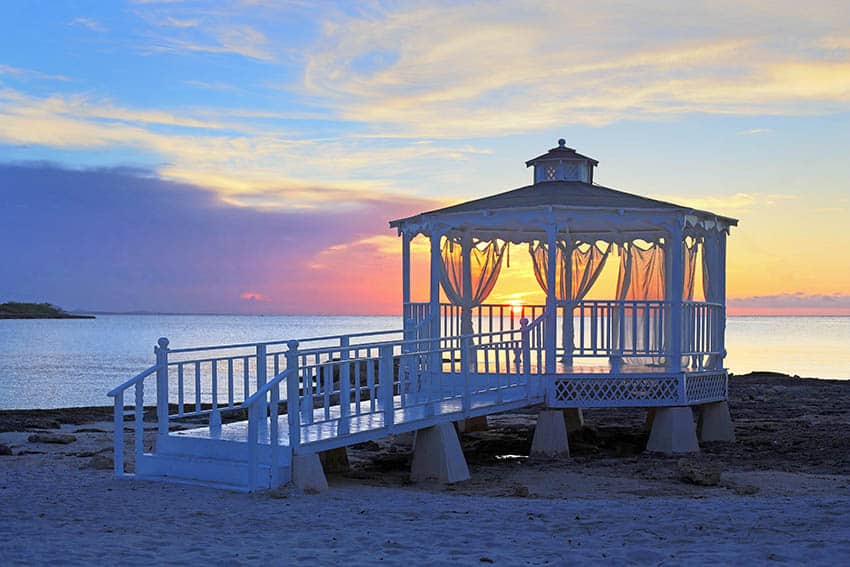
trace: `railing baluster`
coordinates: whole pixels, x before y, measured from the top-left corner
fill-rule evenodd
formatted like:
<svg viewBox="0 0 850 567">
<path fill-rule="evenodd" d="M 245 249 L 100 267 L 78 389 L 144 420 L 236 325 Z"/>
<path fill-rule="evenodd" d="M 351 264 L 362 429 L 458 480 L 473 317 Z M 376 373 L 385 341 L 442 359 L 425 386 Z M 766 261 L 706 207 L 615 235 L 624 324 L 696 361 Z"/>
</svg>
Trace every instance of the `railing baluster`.
<svg viewBox="0 0 850 567">
<path fill-rule="evenodd" d="M 250 366 L 250 360 L 247 356 L 242 359 L 243 371 L 243 394 L 242 398 L 243 402 L 250 396 L 250 382 L 249 378 Z"/>
<path fill-rule="evenodd" d="M 233 362 L 233 358 L 228 358 L 227 362 L 228 372 L 228 406 L 234 406 L 234 383 Z"/>
<path fill-rule="evenodd" d="M 195 362 L 194 366 L 195 368 L 195 412 L 197 413 L 202 411 L 202 402 L 201 397 L 202 392 L 201 379 L 201 366 L 200 362 Z"/>
<path fill-rule="evenodd" d="M 218 362 L 214 360 L 211 363 L 211 379 L 212 401 L 212 408 L 215 412 L 218 408 L 218 387 L 217 378 Z"/>
<path fill-rule="evenodd" d="M 367 391 L 369 392 L 370 412 L 373 413 L 376 411 L 376 400 L 375 375 L 375 359 L 370 357 L 370 352 L 367 348 L 366 368 L 367 378 Z"/>
<path fill-rule="evenodd" d="M 139 468 L 139 463 L 144 453 L 144 425 L 143 421 L 144 411 L 144 382 L 140 381 L 135 386 L 134 414 L 135 454 L 136 472 Z"/>
<path fill-rule="evenodd" d="M 182 416 L 184 413 L 184 377 L 183 362 L 178 365 L 178 415 Z"/>
</svg>

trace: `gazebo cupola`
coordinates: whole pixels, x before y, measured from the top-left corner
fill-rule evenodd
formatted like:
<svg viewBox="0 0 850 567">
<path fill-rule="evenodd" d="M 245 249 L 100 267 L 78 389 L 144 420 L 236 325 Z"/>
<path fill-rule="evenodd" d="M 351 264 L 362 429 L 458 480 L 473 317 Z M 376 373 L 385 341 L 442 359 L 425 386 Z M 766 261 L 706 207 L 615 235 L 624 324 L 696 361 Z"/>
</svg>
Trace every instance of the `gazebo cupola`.
<svg viewBox="0 0 850 567">
<path fill-rule="evenodd" d="M 558 147 L 550 149 L 546 154 L 541 155 L 526 162 L 527 167 L 534 166 L 534 183 L 558 181 L 576 181 L 593 184 L 593 168 L 599 164 L 597 160 L 580 154 L 574 149 L 566 146 L 566 142 L 563 138 L 558 140 Z"/>
</svg>

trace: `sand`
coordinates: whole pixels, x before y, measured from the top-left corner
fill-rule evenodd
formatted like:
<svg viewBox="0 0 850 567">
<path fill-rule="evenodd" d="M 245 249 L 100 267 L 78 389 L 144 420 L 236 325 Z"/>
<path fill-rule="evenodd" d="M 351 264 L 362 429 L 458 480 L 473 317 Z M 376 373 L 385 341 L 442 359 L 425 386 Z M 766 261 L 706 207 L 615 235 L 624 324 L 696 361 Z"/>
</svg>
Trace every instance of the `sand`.
<svg viewBox="0 0 850 567">
<path fill-rule="evenodd" d="M 735 445 L 713 444 L 688 460 L 641 454 L 643 411 L 587 411 L 588 428 L 572 437 L 572 459 L 531 463 L 526 458 L 534 412 L 506 414 L 492 419 L 490 431 L 465 434 L 463 440 L 473 479 L 453 486 L 413 485 L 407 482 L 410 436 L 391 438 L 351 448 L 352 472 L 329 476 L 330 491 L 307 495 L 289 489 L 249 495 L 181 485 L 113 480 L 108 469 L 111 452 L 110 425 L 99 412 L 75 410 L 31 417 L 0 412 L 0 442 L 10 447 L 12 455 L 0 457 L 0 565 L 58 562 L 65 564 L 394 564 L 563 564 L 571 562 L 652 564 L 804 562 L 817 565 L 843 563 L 850 554 L 850 382 L 816 381 L 761 375 L 734 379 L 731 406 L 739 440 Z M 689 467 L 721 473 L 716 486 L 700 486 L 681 481 L 681 471 Z M 36 432 L 72 435 L 77 439 L 68 445 L 29 441 Z"/>
</svg>

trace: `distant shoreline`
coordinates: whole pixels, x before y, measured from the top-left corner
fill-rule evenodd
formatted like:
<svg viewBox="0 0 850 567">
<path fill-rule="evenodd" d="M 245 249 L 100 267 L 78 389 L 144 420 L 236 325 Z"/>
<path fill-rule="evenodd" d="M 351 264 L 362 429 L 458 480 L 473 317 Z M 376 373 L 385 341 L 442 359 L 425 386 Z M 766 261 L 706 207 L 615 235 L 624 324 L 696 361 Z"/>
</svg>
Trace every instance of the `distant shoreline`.
<svg viewBox="0 0 850 567">
<path fill-rule="evenodd" d="M 95 315 L 79 314 L 75 314 L 69 313 L 58 307 L 49 303 L 36 303 L 10 302 L 0 304 L 0 319 L 94 319 Z"/>
</svg>

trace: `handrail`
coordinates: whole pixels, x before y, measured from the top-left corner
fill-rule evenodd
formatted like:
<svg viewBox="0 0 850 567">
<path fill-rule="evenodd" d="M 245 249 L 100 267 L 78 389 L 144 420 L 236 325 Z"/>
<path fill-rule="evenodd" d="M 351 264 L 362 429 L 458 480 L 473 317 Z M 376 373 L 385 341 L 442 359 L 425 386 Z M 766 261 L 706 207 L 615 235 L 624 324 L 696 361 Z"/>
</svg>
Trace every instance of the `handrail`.
<svg viewBox="0 0 850 567">
<path fill-rule="evenodd" d="M 272 345 L 284 345 L 288 343 L 290 339 L 285 340 L 267 341 L 263 342 L 243 343 L 220 345 L 182 348 L 178 349 L 169 349 L 169 353 L 173 354 L 203 351 L 208 350 L 218 350 L 254 347 L 261 345 L 269 346 Z M 344 336 L 346 337 L 353 338 L 386 334 L 394 334 L 403 333 L 405 329 L 394 329 L 392 330 L 374 331 L 337 335 L 332 335 L 317 337 L 311 337 L 303 339 L 297 339 L 299 343 L 308 342 L 314 342 L 338 339 Z"/>
<path fill-rule="evenodd" d="M 107 397 L 114 397 L 141 381 L 148 376 L 153 373 L 158 369 L 159 365 L 156 364 L 143 371 L 134 377 L 122 384 L 107 393 Z"/>
<path fill-rule="evenodd" d="M 246 399 L 237 409 L 249 409 L 259 398 L 267 393 L 274 387 L 278 385 L 283 379 L 287 378 L 290 373 L 295 371 L 296 369 L 292 368 L 288 368 L 278 374 L 261 387 L 253 394 Z"/>
<path fill-rule="evenodd" d="M 512 334 L 521 333 L 521 328 L 514 328 L 477 334 L 455 335 L 448 337 L 412 339 L 404 340 L 394 340 L 357 344 L 346 346 L 319 347 L 312 349 L 299 349 L 298 355 L 307 355 L 326 354 L 346 350 L 351 350 L 367 348 L 375 348 L 388 345 L 399 346 L 432 342 L 447 341 L 454 341 L 459 339 L 472 338 L 479 338 L 498 335 Z M 405 354 L 416 354 L 414 352 Z"/>
</svg>

